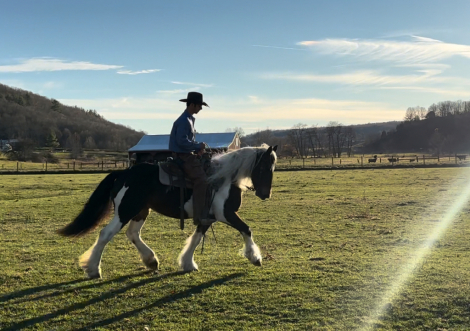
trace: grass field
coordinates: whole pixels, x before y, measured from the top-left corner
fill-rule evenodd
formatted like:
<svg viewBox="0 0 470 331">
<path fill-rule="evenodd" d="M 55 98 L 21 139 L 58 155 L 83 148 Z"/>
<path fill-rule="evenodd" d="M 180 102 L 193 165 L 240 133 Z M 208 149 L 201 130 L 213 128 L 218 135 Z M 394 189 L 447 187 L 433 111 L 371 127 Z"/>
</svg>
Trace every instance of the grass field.
<svg viewBox="0 0 470 331">
<path fill-rule="evenodd" d="M 255 242 L 260 246 L 264 260 L 263 267 L 256 267 L 238 253 L 242 245 L 242 237 L 232 229 L 220 224 L 215 225 L 216 243 L 210 233 L 203 255 L 199 248 L 195 258 L 201 271 L 187 274 L 178 273 L 176 259 L 193 227 L 188 223 L 184 233 L 179 230 L 178 222 L 151 212 L 141 237 L 158 255 L 161 265 L 159 273 L 145 271 L 136 251 L 122 230 L 105 249 L 102 262 L 103 280 L 87 280 L 77 264 L 78 257 L 96 240 L 98 230 L 84 238 L 71 240 L 57 236 L 54 231 L 69 222 L 79 211 L 104 174 L 86 175 L 0 175 L 0 330 L 234 330 L 461 330 L 470 329 L 470 219 L 468 202 L 451 217 L 445 214 L 469 185 L 470 169 L 410 169 L 286 172 L 275 173 L 272 199 L 262 202 L 251 192 L 246 193 L 240 216 L 251 226 Z M 439 235 L 431 243 L 426 239 L 436 228 Z M 442 221 L 452 220 L 447 229 Z"/>
</svg>

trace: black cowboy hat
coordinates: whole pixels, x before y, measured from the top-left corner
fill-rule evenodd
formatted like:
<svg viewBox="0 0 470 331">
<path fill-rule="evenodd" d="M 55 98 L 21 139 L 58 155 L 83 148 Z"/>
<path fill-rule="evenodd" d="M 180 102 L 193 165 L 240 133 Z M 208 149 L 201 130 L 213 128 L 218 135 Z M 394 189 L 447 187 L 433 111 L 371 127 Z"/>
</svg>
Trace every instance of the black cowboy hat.
<svg viewBox="0 0 470 331">
<path fill-rule="evenodd" d="M 201 93 L 197 92 L 188 92 L 187 98 L 179 100 L 179 101 L 184 102 L 188 102 L 196 104 L 203 105 L 209 107 L 207 103 L 203 102 L 203 96 Z"/>
</svg>

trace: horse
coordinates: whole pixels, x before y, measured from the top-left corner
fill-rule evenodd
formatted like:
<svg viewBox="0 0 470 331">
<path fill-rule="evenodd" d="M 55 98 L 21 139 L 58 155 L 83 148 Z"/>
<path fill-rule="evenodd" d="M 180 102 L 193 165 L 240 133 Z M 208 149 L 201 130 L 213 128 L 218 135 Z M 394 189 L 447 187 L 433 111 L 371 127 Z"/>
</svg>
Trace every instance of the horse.
<svg viewBox="0 0 470 331">
<path fill-rule="evenodd" d="M 57 231 L 60 235 L 68 237 L 77 237 L 85 235 L 95 229 L 111 210 L 111 201 L 114 205 L 114 218 L 101 230 L 96 242 L 79 258 L 79 263 L 89 278 L 101 278 L 101 257 L 106 244 L 129 222 L 126 233 L 127 237 L 136 247 L 145 266 L 150 269 L 159 270 L 159 261 L 153 250 L 148 247 L 141 239 L 140 232 L 151 210 L 171 218 L 180 219 L 180 188 L 174 188 L 161 184 L 159 177 L 159 166 L 155 164 L 141 163 L 124 170 L 113 171 L 100 182 L 76 218 L 69 224 Z M 212 174 L 208 178 L 209 185 L 216 185 L 217 189 L 212 194 L 212 204 L 208 214 L 210 218 L 228 225 L 239 231 L 244 239 L 244 255 L 254 266 L 262 266 L 262 256 L 259 248 L 253 240 L 250 228 L 237 214 L 242 202 L 242 193 L 248 189 L 254 190 L 256 196 L 263 200 L 271 198 L 273 174 L 277 159 L 277 145 L 273 147 L 264 144 L 260 147 L 247 147 L 214 156 L 211 161 Z M 179 265 L 183 272 L 198 271 L 198 266 L 194 260 L 194 252 L 210 226 L 197 224 L 196 230 L 188 239 L 178 258 Z M 184 208 L 184 218 L 193 217 L 192 190 L 186 188 Z"/>
</svg>

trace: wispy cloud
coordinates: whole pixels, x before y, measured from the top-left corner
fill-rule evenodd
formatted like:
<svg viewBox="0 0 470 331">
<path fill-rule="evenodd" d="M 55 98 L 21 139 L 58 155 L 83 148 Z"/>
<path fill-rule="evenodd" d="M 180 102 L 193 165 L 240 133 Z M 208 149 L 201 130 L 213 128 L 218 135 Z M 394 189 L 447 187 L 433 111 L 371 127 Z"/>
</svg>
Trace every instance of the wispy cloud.
<svg viewBox="0 0 470 331">
<path fill-rule="evenodd" d="M 417 36 L 412 36 L 410 40 L 406 41 L 392 40 L 376 40 L 342 39 L 327 39 L 316 41 L 303 41 L 298 44 L 309 48 L 316 52 L 324 54 L 332 54 L 340 56 L 352 56 L 365 61 L 390 61 L 400 64 L 406 63 L 411 64 L 430 63 L 456 56 L 470 58 L 470 45 L 455 44 L 443 42 L 435 39 Z"/>
<path fill-rule="evenodd" d="M 305 51 L 305 49 L 301 48 L 284 47 L 280 46 L 276 46 L 262 45 L 251 45 L 254 47 L 270 48 L 279 49 L 292 50 Z"/>
<path fill-rule="evenodd" d="M 44 71 L 52 71 L 75 70 L 102 70 L 119 69 L 123 67 L 118 65 L 97 64 L 89 62 L 81 61 L 68 61 L 59 59 L 51 58 L 33 58 L 19 61 L 19 63 L 10 65 L 4 65 L 0 66 L 0 72 L 7 73 L 39 72 Z"/>
<path fill-rule="evenodd" d="M 397 84 L 410 86 L 412 84 L 427 83 L 449 83 L 451 82 L 470 86 L 470 79 L 458 77 L 453 77 L 439 76 L 442 71 L 434 69 L 417 70 L 415 74 L 401 75 L 388 75 L 376 70 L 366 70 L 340 74 L 323 75 L 311 74 L 281 73 L 269 73 L 261 74 L 259 77 L 266 79 L 275 79 L 299 81 L 306 81 L 325 83 L 335 83 L 351 85 L 367 85 L 380 86 Z"/>
<path fill-rule="evenodd" d="M 117 71 L 118 74 L 122 74 L 133 75 L 145 74 L 157 72 L 161 71 L 161 69 L 148 69 L 150 70 L 133 71 L 127 70 L 123 70 Z"/>
<path fill-rule="evenodd" d="M 173 84 L 182 85 L 188 85 L 202 87 L 213 87 L 213 84 L 209 84 L 195 83 L 187 82 L 175 81 L 170 82 Z"/>
</svg>

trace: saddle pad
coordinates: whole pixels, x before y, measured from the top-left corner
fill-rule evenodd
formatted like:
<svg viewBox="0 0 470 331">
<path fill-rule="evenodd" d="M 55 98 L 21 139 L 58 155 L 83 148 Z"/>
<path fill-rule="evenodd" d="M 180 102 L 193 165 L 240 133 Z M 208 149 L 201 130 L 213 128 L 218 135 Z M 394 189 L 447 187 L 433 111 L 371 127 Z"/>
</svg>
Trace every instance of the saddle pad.
<svg viewBox="0 0 470 331">
<path fill-rule="evenodd" d="M 161 165 L 159 165 L 159 178 L 160 182 L 164 185 L 170 186 L 171 184 L 170 177 L 171 176 L 162 169 Z M 180 183 L 179 182 L 178 177 L 174 176 L 172 176 L 173 186 L 177 187 L 181 187 Z M 193 187 L 192 183 L 190 181 L 186 180 L 186 188 L 192 189 Z"/>
</svg>

